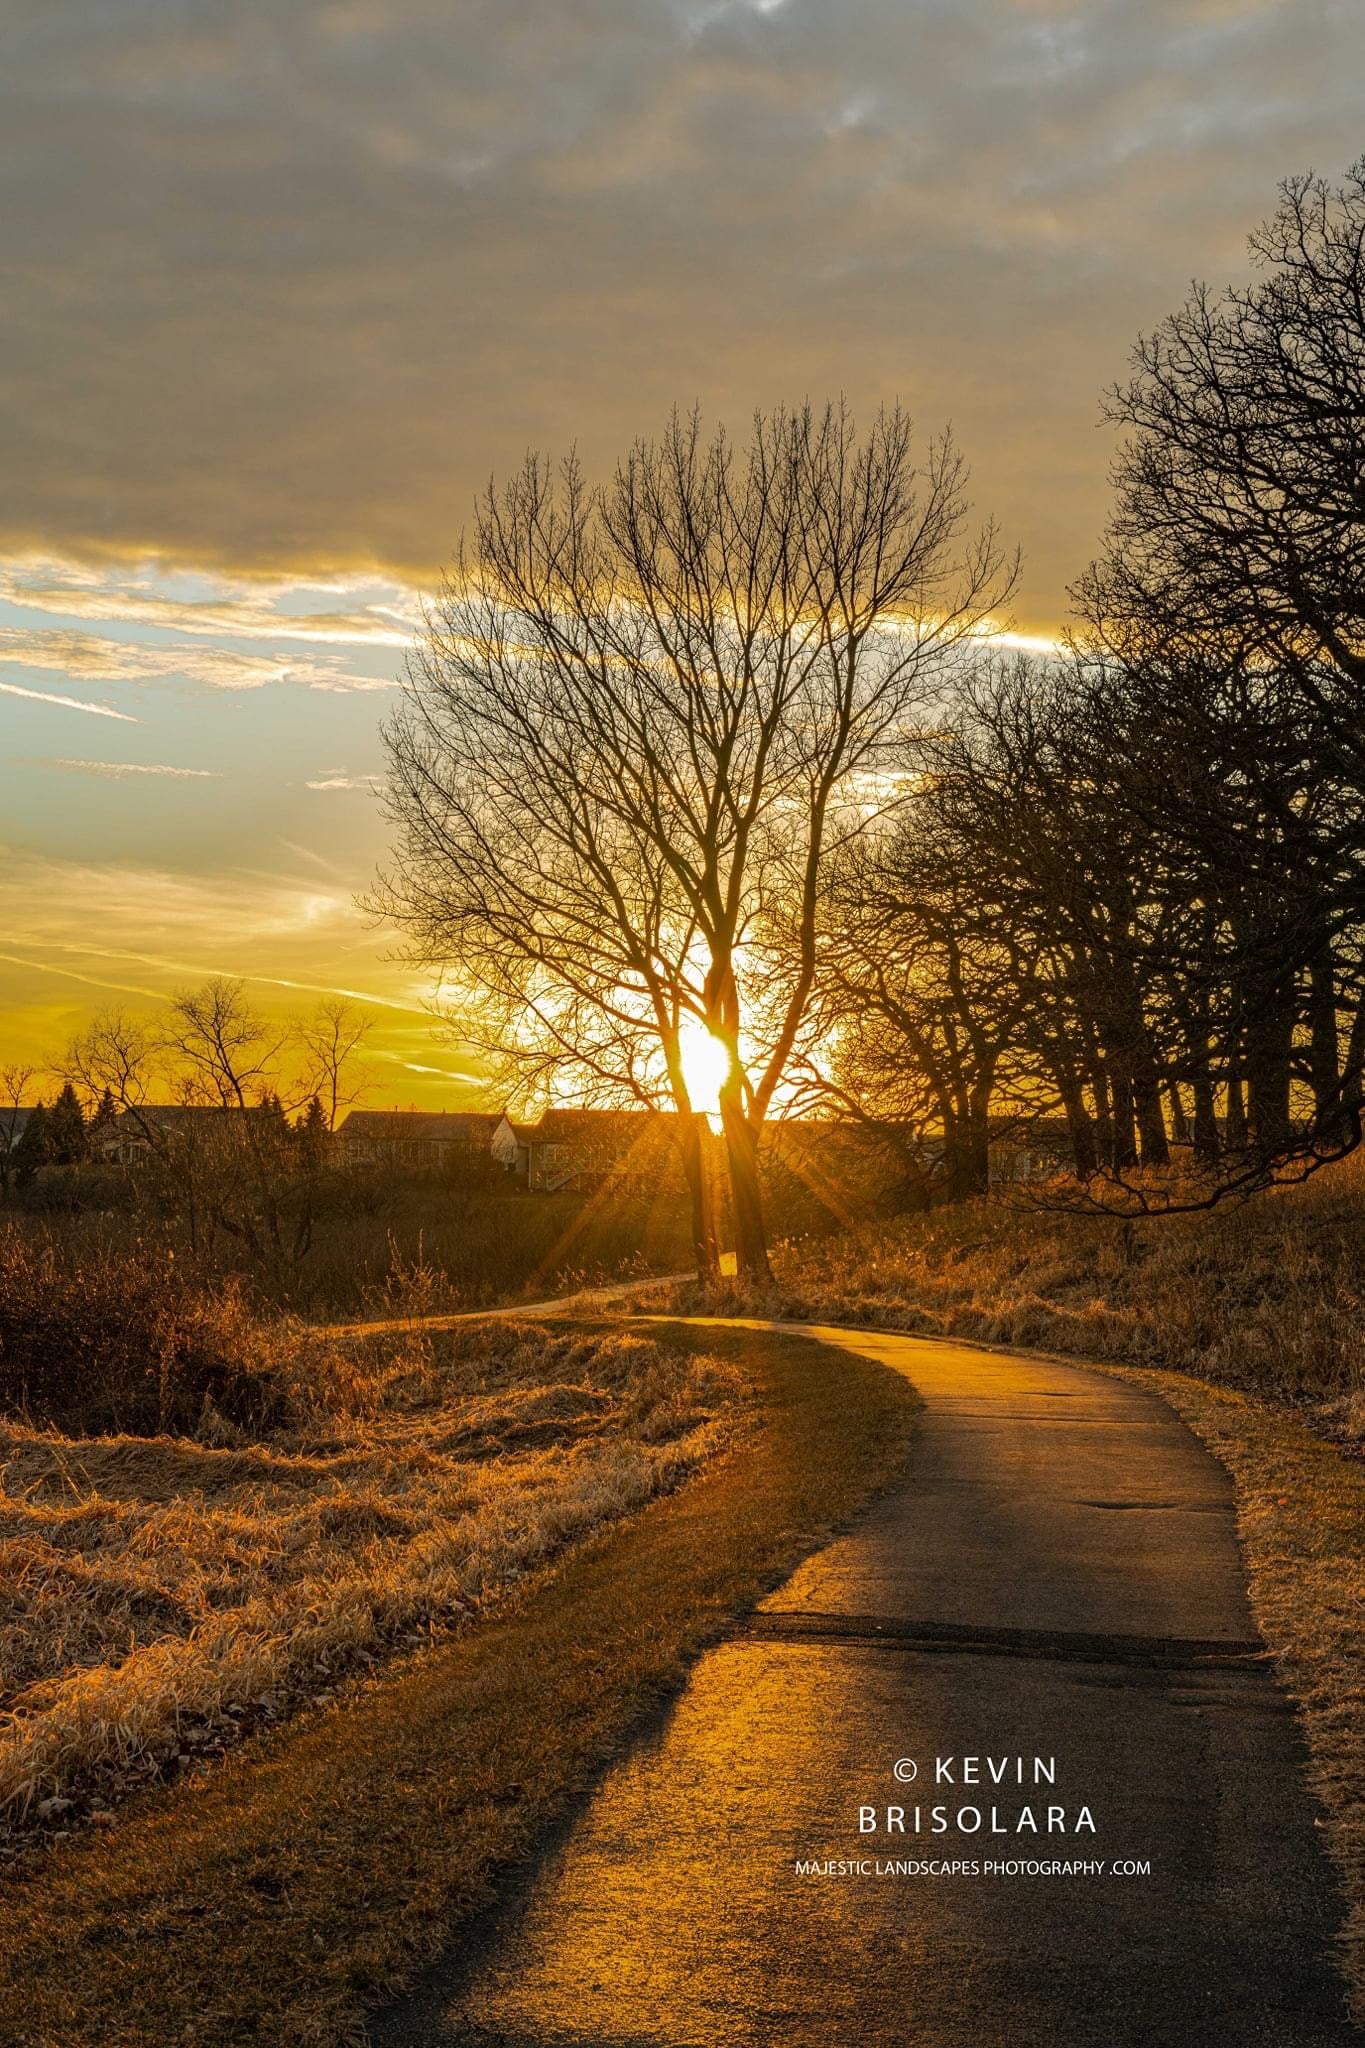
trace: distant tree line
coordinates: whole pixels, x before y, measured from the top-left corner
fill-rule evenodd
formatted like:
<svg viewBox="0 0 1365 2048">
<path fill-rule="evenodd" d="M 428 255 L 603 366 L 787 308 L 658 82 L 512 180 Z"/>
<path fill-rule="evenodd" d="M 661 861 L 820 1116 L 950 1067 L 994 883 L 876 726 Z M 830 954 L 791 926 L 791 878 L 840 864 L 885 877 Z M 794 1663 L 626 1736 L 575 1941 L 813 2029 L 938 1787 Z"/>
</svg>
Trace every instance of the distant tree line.
<svg viewBox="0 0 1365 2048">
<path fill-rule="evenodd" d="M 109 1010 L 94 1017 L 60 1060 L 62 1079 L 51 1100 L 33 1099 L 39 1078 L 33 1068 L 14 1066 L 0 1072 L 0 1195 L 27 1194 L 48 1168 L 101 1168 L 131 1149 L 138 1155 L 141 1195 L 183 1222 L 190 1253 L 211 1260 L 217 1241 L 229 1242 L 250 1270 L 278 1285 L 311 1248 L 329 1133 L 364 1084 L 359 1060 L 369 1028 L 364 1012 L 344 997 L 325 997 L 308 1018 L 276 1027 L 252 1009 L 241 982 L 219 977 L 178 993 L 155 1020 Z M 99 1202 L 101 1189 L 91 1181 L 43 1178 L 35 1198 Z"/>
<path fill-rule="evenodd" d="M 1076 588 L 1077 626 L 1058 658 L 1001 660 L 989 641 L 1016 574 L 991 527 L 969 531 L 963 461 L 945 436 L 916 457 L 906 416 L 884 412 L 861 440 L 842 407 L 758 416 L 744 451 L 686 417 L 632 450 L 603 488 L 536 458 L 479 504 L 386 732 L 395 852 L 377 901 L 447 982 L 453 1015 L 513 1083 L 600 1102 L 638 1099 L 680 1112 L 699 1272 L 715 1278 L 717 1242 L 686 1045 L 699 1026 L 725 1053 L 719 1105 L 741 1274 L 765 1279 L 769 1268 L 757 1159 L 766 1121 L 797 1103 L 862 1120 L 905 1149 L 927 1191 L 963 1197 L 986 1187 L 992 1138 L 1009 1124 L 1056 1132 L 1067 1177 L 1052 1198 L 1111 1208 L 1188 1207 L 1304 1170 L 1359 1143 L 1365 1039 L 1360 911 L 1365 865 L 1365 165 L 1338 186 L 1296 178 L 1252 243 L 1253 281 L 1220 294 L 1201 289 L 1136 348 L 1132 376 L 1107 402 L 1123 436 L 1105 548 Z"/>
</svg>

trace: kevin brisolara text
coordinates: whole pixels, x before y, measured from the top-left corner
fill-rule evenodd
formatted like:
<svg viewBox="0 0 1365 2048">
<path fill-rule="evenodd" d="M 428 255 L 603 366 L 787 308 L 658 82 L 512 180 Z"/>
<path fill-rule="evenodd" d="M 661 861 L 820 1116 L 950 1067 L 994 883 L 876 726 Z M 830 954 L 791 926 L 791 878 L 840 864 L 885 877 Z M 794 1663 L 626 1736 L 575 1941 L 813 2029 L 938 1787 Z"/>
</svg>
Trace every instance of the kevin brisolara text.
<svg viewBox="0 0 1365 2048">
<path fill-rule="evenodd" d="M 958 1859 L 848 1858 L 840 1859 L 796 1859 L 795 1876 L 811 1878 L 907 1877 L 938 1878 L 1045 1877 L 1089 1879 L 1108 1875 L 1140 1877 L 1151 1876 L 1151 1861 L 1127 1859 L 1112 1863 L 1106 1860 L 1005 1858 L 999 1859 Z"/>
</svg>

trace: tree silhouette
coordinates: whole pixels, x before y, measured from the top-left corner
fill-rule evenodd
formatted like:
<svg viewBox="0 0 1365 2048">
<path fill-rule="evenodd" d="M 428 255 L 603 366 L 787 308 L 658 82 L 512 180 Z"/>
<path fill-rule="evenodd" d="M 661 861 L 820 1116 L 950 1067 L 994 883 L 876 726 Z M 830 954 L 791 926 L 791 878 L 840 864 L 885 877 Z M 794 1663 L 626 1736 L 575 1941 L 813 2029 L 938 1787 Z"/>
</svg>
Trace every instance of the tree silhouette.
<svg viewBox="0 0 1365 2048">
<path fill-rule="evenodd" d="M 744 451 L 676 415 L 658 442 L 636 444 L 604 488 L 590 488 L 573 458 L 555 476 L 538 456 L 481 502 L 408 673 L 402 709 L 386 729 L 396 852 L 376 900 L 408 934 L 414 956 L 447 972 L 465 1027 L 501 1067 L 528 1083 L 554 1078 L 600 1100 L 633 1096 L 680 1112 L 699 1272 L 715 1275 L 715 1246 L 684 1055 L 688 1024 L 704 1026 L 728 1055 L 719 1097 L 741 1274 L 761 1281 L 769 1271 L 757 1156 L 764 1123 L 796 1051 L 817 977 L 818 908 L 833 855 L 865 827 L 879 787 L 968 639 L 1004 600 L 1013 577 L 990 528 L 967 538 L 964 464 L 946 435 L 916 464 L 908 417 L 886 411 L 861 441 L 842 407 L 758 415 Z"/>
<path fill-rule="evenodd" d="M 55 1164 L 70 1165 L 82 1163 L 88 1155 L 89 1137 L 84 1111 L 72 1083 L 68 1080 L 63 1085 L 48 1112 L 47 1125 L 47 1143 L 50 1160 Z"/>
<path fill-rule="evenodd" d="M 313 1014 L 298 1026 L 298 1037 L 305 1063 L 304 1084 L 323 1115 L 327 1132 L 335 1131 L 342 1113 L 364 1093 L 365 1075 L 358 1062 L 373 1024 L 359 1006 L 346 997 L 330 996 L 320 1000 Z"/>
<path fill-rule="evenodd" d="M 0 1069 L 0 1196 L 8 1193 L 13 1170 L 15 1148 L 18 1140 L 26 1096 L 36 1076 L 37 1069 L 21 1063 L 14 1063 Z"/>
<path fill-rule="evenodd" d="M 50 1113 L 46 1105 L 40 1102 L 32 1107 L 12 1154 L 14 1178 L 19 1188 L 26 1188 L 32 1185 L 42 1167 L 50 1163 L 52 1155 L 49 1140 Z"/>
</svg>

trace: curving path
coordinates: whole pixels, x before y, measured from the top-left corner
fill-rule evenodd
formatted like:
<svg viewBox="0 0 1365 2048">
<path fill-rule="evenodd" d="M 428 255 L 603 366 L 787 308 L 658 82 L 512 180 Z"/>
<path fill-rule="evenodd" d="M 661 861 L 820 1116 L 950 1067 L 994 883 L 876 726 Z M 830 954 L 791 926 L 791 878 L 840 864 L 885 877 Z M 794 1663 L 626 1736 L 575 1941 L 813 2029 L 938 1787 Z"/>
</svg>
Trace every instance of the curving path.
<svg viewBox="0 0 1365 2048">
<path fill-rule="evenodd" d="M 1248 1610 L 1228 1477 L 1171 1411 L 1154 1397 L 1081 1367 L 873 1332 L 819 1328 L 806 1335 L 881 1359 L 911 1379 L 926 1404 L 904 1479 L 847 1533 L 807 1560 L 744 1624 L 700 1661 L 679 1701 L 605 1779 L 509 1904 L 372 2024 L 381 2048 L 494 2044 L 507 2048 L 1102 2048 L 1339 2048 L 1354 2041 L 1330 1955 L 1340 1907 L 1315 1829 L 1294 1720 L 1266 1662 Z M 902 1807 L 906 1832 L 886 1831 L 886 1805 Z M 1062 1808 L 1067 1832 L 1046 1832 L 1048 1806 Z M 1043 1870 L 993 1873 L 987 1865 L 1032 1862 Z M 948 1832 L 930 1833 L 934 1805 L 947 1809 Z M 860 1807 L 874 1809 L 877 1832 L 859 1833 Z M 1027 1805 L 1040 1832 L 1014 1832 Z M 1075 1832 L 1084 1805 L 1096 1830 Z"/>
<path fill-rule="evenodd" d="M 372 1319 L 317 1326 L 319 1334 L 335 1337 L 362 1337 L 382 1332 L 449 1329 L 467 1322 L 497 1319 L 519 1320 L 600 1314 L 624 1298 L 643 1299 L 663 1288 L 691 1281 L 695 1276 L 691 1271 L 654 1275 L 587 1288 L 554 1298 L 504 1304 L 436 1315 Z M 722 1275 L 734 1273 L 734 1254 L 722 1255 Z"/>
</svg>

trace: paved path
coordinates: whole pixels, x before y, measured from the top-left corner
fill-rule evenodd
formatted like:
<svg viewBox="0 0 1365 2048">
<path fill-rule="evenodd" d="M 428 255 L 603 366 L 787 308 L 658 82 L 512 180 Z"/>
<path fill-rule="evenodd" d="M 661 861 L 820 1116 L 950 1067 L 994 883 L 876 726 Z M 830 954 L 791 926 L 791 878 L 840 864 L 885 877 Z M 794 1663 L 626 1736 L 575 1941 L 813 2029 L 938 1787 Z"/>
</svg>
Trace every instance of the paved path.
<svg viewBox="0 0 1365 2048">
<path fill-rule="evenodd" d="M 1340 1910 L 1314 1828 L 1293 1719 L 1260 1652 L 1248 1610 L 1228 1477 L 1164 1403 L 1082 1368 L 867 1332 L 825 1329 L 809 1333 L 907 1373 L 926 1403 L 905 1479 L 848 1534 L 806 1561 L 735 1635 L 703 1657 L 678 1703 L 607 1777 L 511 1903 L 373 2024 L 381 2048 L 498 2043 L 510 2048 L 1102 2048 L 1341 2048 L 1352 2042 L 1329 1952 Z M 893 1859 L 915 1864 L 1100 1863 L 1103 1875 L 878 1875 Z M 962 1783 L 971 1757 L 1011 1760 L 1003 1783 Z M 796 1860 L 870 1864 L 867 1874 L 797 1876 Z M 1010 1831 L 1027 1805 L 1041 1831 L 987 1835 L 991 1808 Z M 949 1833 L 913 1833 L 915 1807 L 926 1831 L 934 1805 L 947 1809 Z M 885 1831 L 886 1805 L 903 1807 L 907 1833 Z M 1063 1808 L 1068 1832 L 1045 1833 L 1048 1806 Z M 859 1834 L 859 1807 L 878 1810 L 878 1832 Z M 1151 1876 L 1113 1874 L 1119 1860 L 1150 1864 Z M 914 1783 L 892 1775 L 900 1758 L 918 1765 Z M 1035 1756 L 1056 1782 L 1033 1786 Z M 933 1784 L 939 1757 L 957 1782 Z M 1096 1832 L 1074 1832 L 1085 1805 Z"/>
<path fill-rule="evenodd" d="M 373 1318 L 347 1323 L 319 1326 L 319 1334 L 335 1337 L 367 1336 L 381 1332 L 445 1330 L 470 1321 L 500 1318 L 515 1320 L 599 1314 L 624 1298 L 645 1299 L 655 1291 L 695 1279 L 692 1271 L 648 1276 L 588 1288 L 559 1297 L 528 1302 L 515 1302 L 446 1314 L 409 1317 Z M 722 1255 L 722 1274 L 734 1275 L 734 1254 Z"/>
</svg>

